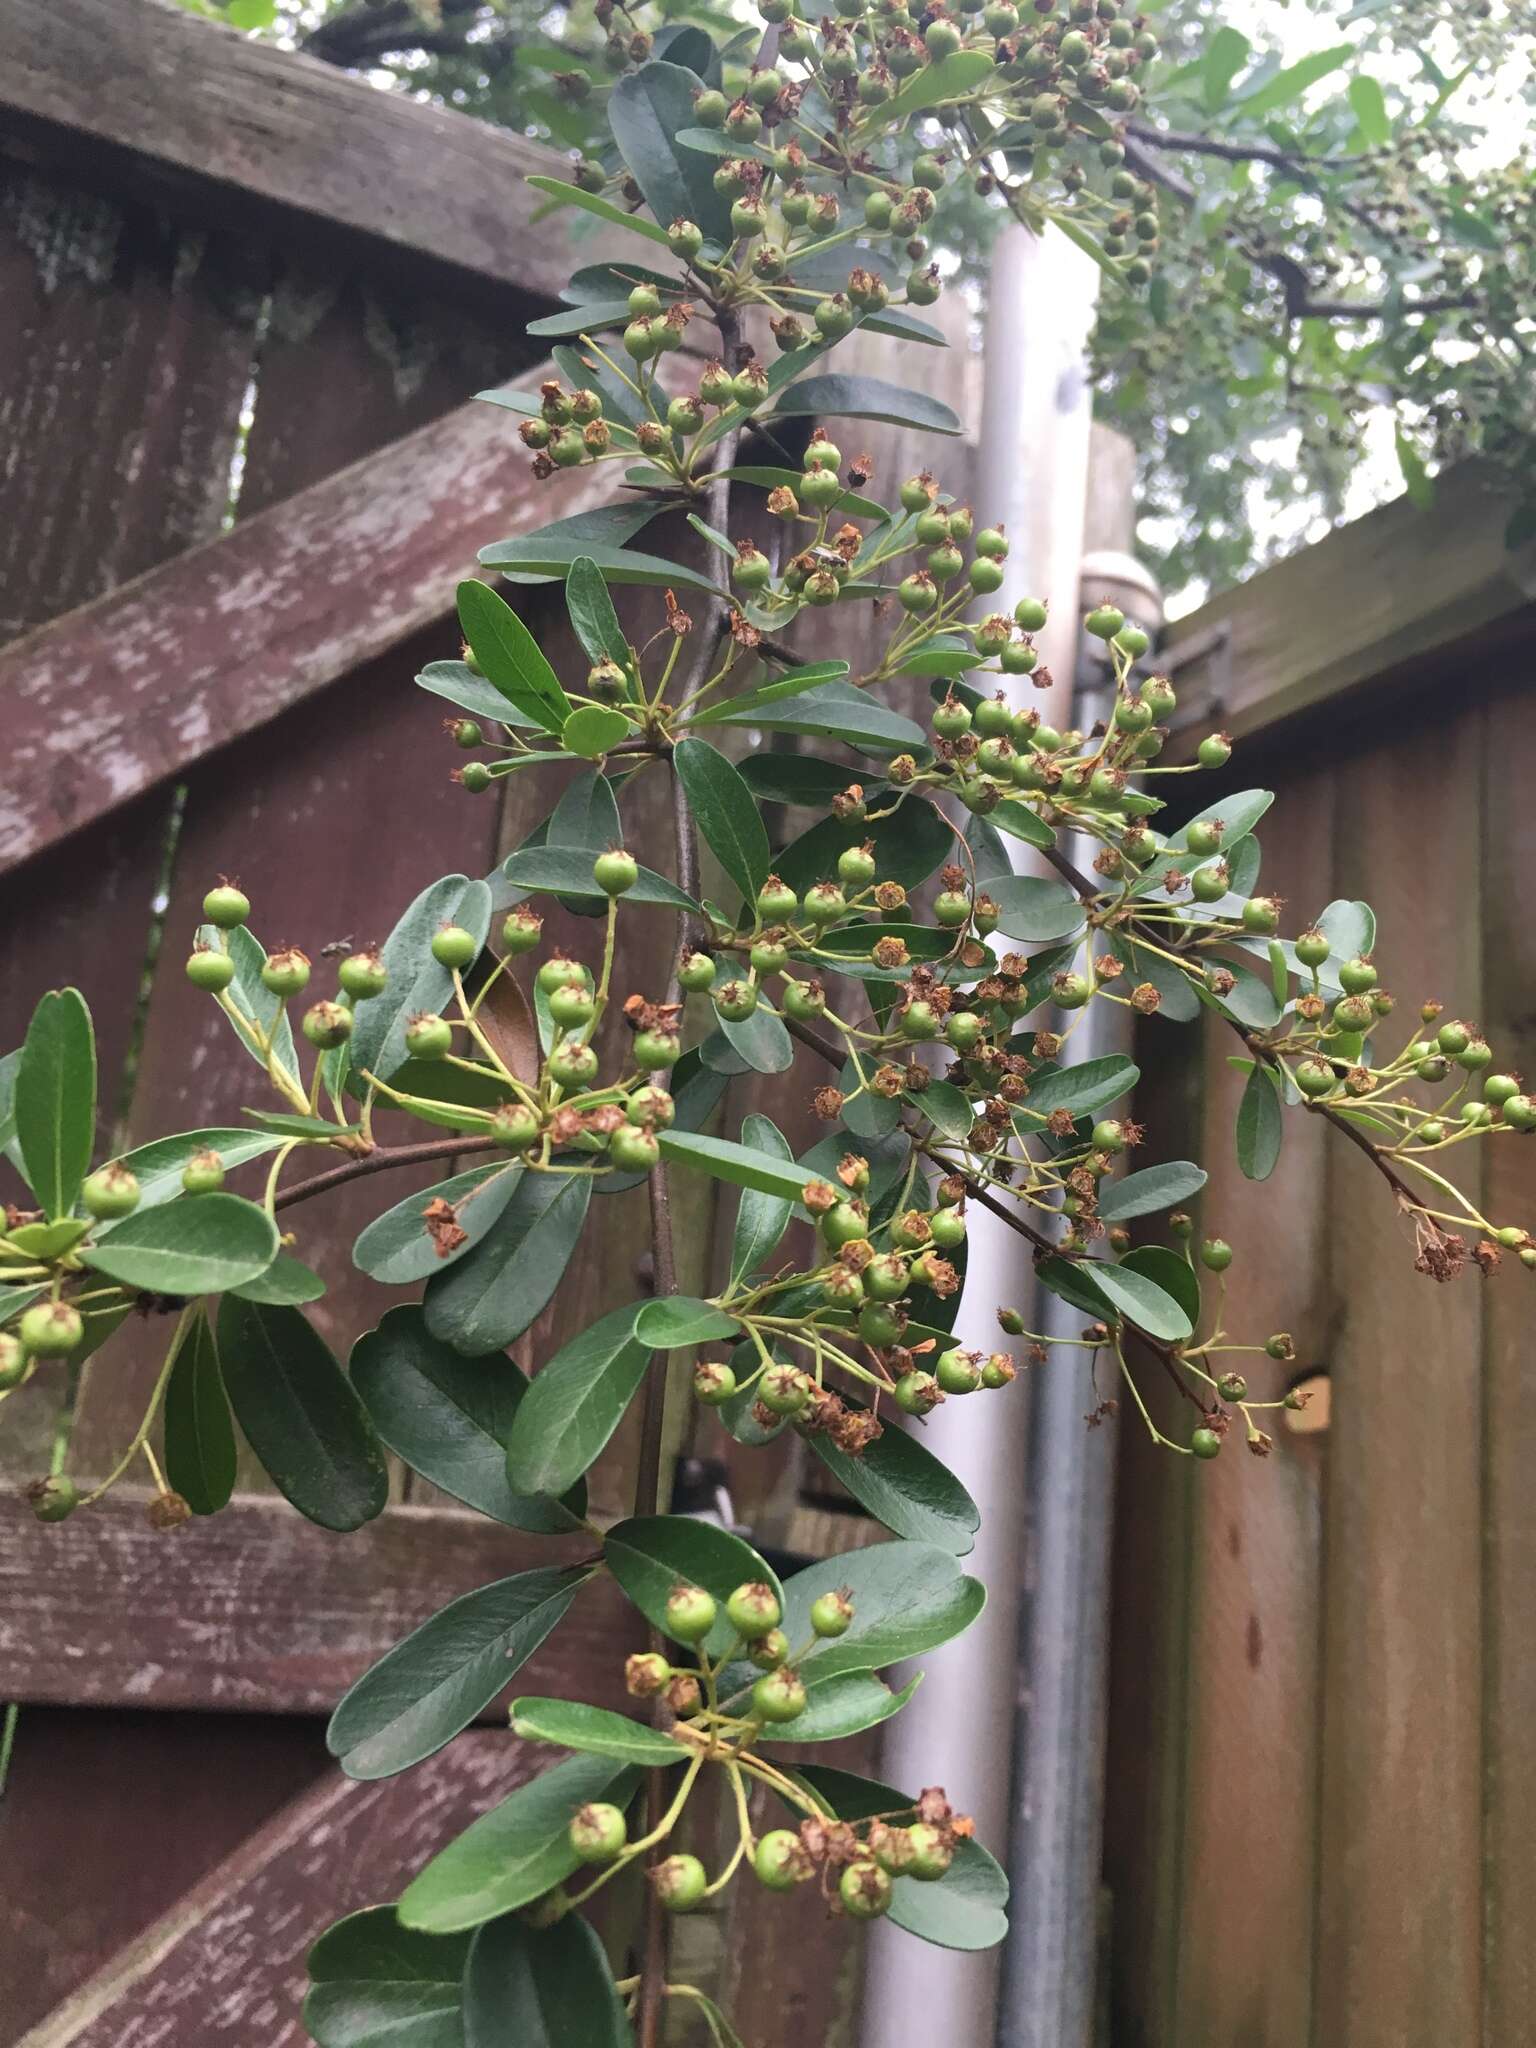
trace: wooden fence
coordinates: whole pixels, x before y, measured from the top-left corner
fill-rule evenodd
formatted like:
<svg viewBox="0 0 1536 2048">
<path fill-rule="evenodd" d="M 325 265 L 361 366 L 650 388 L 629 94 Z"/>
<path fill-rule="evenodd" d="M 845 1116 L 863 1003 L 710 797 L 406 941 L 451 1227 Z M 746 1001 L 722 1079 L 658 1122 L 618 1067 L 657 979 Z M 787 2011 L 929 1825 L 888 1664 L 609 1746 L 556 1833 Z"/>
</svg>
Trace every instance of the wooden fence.
<svg viewBox="0 0 1536 2048">
<path fill-rule="evenodd" d="M 74 982 L 92 1003 L 101 1055 L 103 1147 L 240 1118 L 253 1075 L 180 966 L 210 878 L 239 872 L 269 944 L 376 939 L 423 884 L 446 872 L 484 873 L 550 809 L 559 788 L 515 777 L 475 800 L 451 784 L 439 704 L 411 685 L 414 670 L 456 648 L 451 593 L 483 544 L 607 498 L 611 471 L 536 487 L 510 418 L 469 395 L 539 367 L 523 325 L 552 306 L 571 263 L 613 253 L 613 238 L 537 221 L 526 174 L 558 163 L 519 138 L 367 86 L 147 0 L 10 0 L 0 16 L 0 437 L 7 465 L 0 549 L 0 687 L 8 752 L 0 831 L 0 1045 L 16 1044 L 41 989 Z M 503 1732 L 460 1741 L 428 1768 L 382 1788 L 346 1785 L 324 1757 L 319 1716 L 392 1641 L 455 1595 L 528 1562 L 532 1547 L 399 1474 L 395 1505 L 360 1535 L 340 1540 L 298 1519 L 252 1465 L 229 1512 L 168 1539 L 151 1531 L 130 1494 L 53 1531 L 34 1525 L 16 1486 L 48 1463 L 58 1390 L 35 1382 L 5 1402 L 0 1442 L 0 1697 L 23 1702 L 0 1833 L 9 1902 L 0 1957 L 0 2035 L 40 2048 L 223 2038 L 297 2045 L 306 1941 L 347 1906 L 390 1895 L 433 1848 L 538 1763 Z M 722 1917 L 689 1928 L 696 1979 L 730 1970 L 743 2002 L 776 2001 L 754 2048 L 851 2040 L 860 1947 L 797 1901 L 746 1949 Z M 684 1400 L 669 1415 L 670 1448 L 717 1458 L 758 1540 L 807 1552 L 868 1533 L 830 1486 L 802 1488 L 789 1446 L 747 1458 Z M 531 1360 L 647 1284 L 647 1208 L 640 1192 L 608 1199 L 577 1303 L 556 1302 L 520 1347 Z M 71 1469 L 101 1475 L 132 1435 L 157 1358 L 147 1327 L 87 1369 L 74 1422 Z M 352 1269 L 349 1249 L 370 1205 L 345 1198 L 305 1216 L 304 1254 L 331 1283 L 314 1319 L 340 1353 L 392 1298 Z M 619 1601 L 597 1599 L 531 1668 L 530 1686 L 612 1700 L 628 1629 Z M 813 1141 L 807 1087 L 744 1077 L 732 1113 L 768 1106 L 796 1140 Z M 680 1232 L 691 1285 L 721 1267 L 712 1195 L 696 1191 Z M 634 1443 L 622 1435 L 593 1478 L 597 1512 L 624 1513 L 633 1490 Z M 962 314 L 938 381 L 973 422 L 978 388 Z M 886 478 L 918 467 L 932 451 L 883 426 L 864 436 Z M 529 615 L 554 660 L 577 658 L 559 603 L 532 592 Z M 660 993 L 653 932 L 619 968 L 624 984 Z M 667 867 L 662 817 L 640 815 L 631 844 Z M 633 637 L 659 623 L 660 599 L 629 601 Z M 863 367 L 900 373 L 891 344 L 871 340 Z M 578 951 L 591 926 L 555 916 L 550 931 Z M 945 476 L 963 492 L 971 453 L 962 445 Z"/>
<path fill-rule="evenodd" d="M 1319 1126 L 1291 1130 L 1272 1180 L 1247 1184 L 1231 1162 L 1239 1077 L 1222 1033 L 1181 1054 L 1182 1034 L 1150 1022 L 1142 1062 L 1159 1073 L 1143 1104 L 1159 1153 L 1213 1162 L 1202 1217 L 1238 1247 L 1232 1287 L 1248 1334 L 1290 1328 L 1303 1364 L 1328 1379 L 1327 1427 L 1280 1439 L 1264 1465 L 1233 1444 L 1213 1468 L 1151 1453 L 1132 1427 L 1122 1441 L 1106 1860 L 1114 1923 L 1115 2048 L 1509 2048 L 1532 2039 L 1536 1967 L 1536 1589 L 1531 1277 L 1514 1268 L 1441 1286 L 1414 1274 L 1412 1238 L 1370 1166 Z M 1304 918 L 1338 895 L 1365 897 L 1379 914 L 1378 962 L 1407 1030 L 1427 997 L 1481 1023 L 1504 1066 L 1536 1072 L 1536 961 L 1529 914 L 1536 834 L 1531 668 L 1536 652 L 1536 553 L 1503 549 L 1508 503 L 1473 470 L 1445 478 L 1430 511 L 1399 502 L 1351 526 L 1183 622 L 1171 638 L 1186 710 L 1237 735 L 1230 787 L 1273 787 L 1262 880 Z M 1504 1139 L 1460 1167 L 1497 1220 L 1536 1216 L 1536 1154 Z M 1290 1367 L 1262 1375 L 1279 1392 Z"/>
</svg>

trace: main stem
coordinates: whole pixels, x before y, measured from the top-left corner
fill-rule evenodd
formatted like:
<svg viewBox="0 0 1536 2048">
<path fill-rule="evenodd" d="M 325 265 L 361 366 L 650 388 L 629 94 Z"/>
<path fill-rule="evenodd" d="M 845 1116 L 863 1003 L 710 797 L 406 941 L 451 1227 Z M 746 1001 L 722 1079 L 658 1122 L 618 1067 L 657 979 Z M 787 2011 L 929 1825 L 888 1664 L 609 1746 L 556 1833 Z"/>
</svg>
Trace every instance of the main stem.
<svg viewBox="0 0 1536 2048">
<path fill-rule="evenodd" d="M 637 2006 L 637 2048 L 658 2048 L 666 1975 L 666 1913 L 653 1883 L 645 1886 L 642 1965 Z M 667 1373 L 653 1367 L 646 1375 L 642 1404 L 635 1515 L 653 1515 L 659 1508 Z M 648 1178 L 654 1296 L 676 1295 L 678 1286 L 668 1166 L 663 1162 L 653 1168 Z M 685 787 L 668 757 L 677 885 L 693 900 L 699 897 L 699 856 L 694 823 Z M 725 631 L 724 612 L 700 621 L 698 651 L 681 694 L 686 696 L 709 676 Z M 676 946 L 665 999 L 670 1004 L 681 1000 L 680 966 L 694 936 L 690 914 L 679 915 Z M 653 1769 L 646 1780 L 646 1831 L 657 1829 L 667 1808 L 665 1772 Z M 730 485 L 722 473 L 709 485 L 706 520 L 719 532 L 728 529 Z M 723 309 L 716 313 L 722 359 L 729 370 L 741 335 L 735 312 Z M 720 443 L 717 468 L 726 473 L 734 462 L 737 436 L 732 434 Z M 652 1648 L 661 1649 L 660 1634 L 652 1630 Z"/>
</svg>

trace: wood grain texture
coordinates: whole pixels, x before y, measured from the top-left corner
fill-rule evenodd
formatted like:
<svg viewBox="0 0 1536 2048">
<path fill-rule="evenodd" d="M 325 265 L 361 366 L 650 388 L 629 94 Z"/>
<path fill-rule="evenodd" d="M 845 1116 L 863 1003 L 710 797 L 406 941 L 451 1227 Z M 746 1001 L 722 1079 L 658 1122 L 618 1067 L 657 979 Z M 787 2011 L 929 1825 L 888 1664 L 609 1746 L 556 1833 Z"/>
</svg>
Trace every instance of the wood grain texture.
<svg viewBox="0 0 1536 2048">
<path fill-rule="evenodd" d="M 475 1818 L 537 1772 L 539 1765 L 529 1747 L 490 1731 L 460 1736 L 447 1750 L 401 1777 L 361 1786 L 333 1774 L 284 1808 L 94 1977 L 18 2042 L 15 2048 L 167 2048 L 225 2040 L 265 2048 L 302 2048 L 311 2040 L 300 2021 L 309 1946 L 324 1928 L 347 1913 L 397 1896 L 411 1875 Z"/>
<path fill-rule="evenodd" d="M 1216 722 L 1241 738 L 1354 693 L 1366 696 L 1409 678 L 1445 672 L 1446 658 L 1477 636 L 1491 649 L 1527 643 L 1536 613 L 1536 544 L 1507 551 L 1502 537 L 1516 501 L 1506 486 L 1470 462 L 1437 479 L 1433 506 L 1419 511 L 1404 497 L 1355 520 L 1173 624 L 1163 646 L 1172 655 L 1218 626 L 1230 632 L 1230 644 L 1219 664 L 1201 660 L 1178 679 L 1186 711 L 1217 698 L 1212 717 L 1182 726 L 1179 747 L 1186 751 Z M 1465 680 L 1490 672 L 1483 662 Z"/>
<path fill-rule="evenodd" d="M 103 1960 L 136 1937 L 281 1805 L 335 1768 L 324 1752 L 320 1723 L 297 1717 L 195 1716 L 142 1710 L 26 1707 L 0 1812 L 0 1858 L 9 1877 L 0 1956 L 0 2013 L 7 2042 L 34 2024 L 102 1967 Z"/>
<path fill-rule="evenodd" d="M 473 570 L 477 548 L 490 538 L 530 529 L 551 516 L 551 499 L 530 481 L 510 416 L 473 402 L 181 556 L 138 582 L 19 642 L 0 656 L 0 691 L 8 705 L 10 772 L 0 811 L 0 868 L 17 863 L 310 696 L 451 611 L 454 584 Z M 607 472 L 588 469 L 559 495 L 561 516 L 604 502 L 611 488 Z"/>
<path fill-rule="evenodd" d="M 1536 1750 L 1531 1741 L 1532 1704 L 1536 1697 L 1536 1489 L 1530 1484 L 1536 1439 L 1530 1399 L 1532 1278 L 1507 1261 L 1483 1297 L 1483 1420 L 1486 1455 L 1485 1701 L 1486 1927 L 1485 2043 L 1518 2041 L 1536 2006 Z M 1529 799 L 1536 770 L 1536 744 L 1522 688 L 1494 696 L 1482 709 L 1484 1026 L 1497 1050 L 1498 1067 L 1536 1077 L 1536 961 L 1528 905 L 1536 857 L 1536 814 Z M 1487 1145 L 1483 1198 L 1490 1221 L 1536 1226 L 1536 1139 L 1504 1134 Z"/>
<path fill-rule="evenodd" d="M 567 159 L 512 132 L 396 92 L 378 91 L 332 66 L 258 41 L 155 0 L 10 0 L 0 15 L 0 95 L 11 150 L 22 145 L 172 200 L 179 211 L 209 214 L 289 244 L 309 238 L 323 248 L 360 238 L 427 287 L 433 279 L 553 301 L 568 277 L 571 231 L 536 230 L 533 216 L 547 202 L 524 183 L 533 172 L 565 176 Z M 633 254 L 635 237 L 609 229 L 581 239 L 596 261 L 620 248 Z"/>
<path fill-rule="evenodd" d="M 591 1554 L 590 1541 L 528 1538 L 468 1512 L 400 1507 L 344 1538 L 309 1525 L 284 1503 L 240 1495 L 225 1512 L 165 1536 L 150 1530 L 141 1512 L 148 1496 L 126 1488 L 63 1527 L 40 1526 L 14 1494 L 0 1500 L 0 1657 L 10 1698 L 64 1703 L 327 1714 L 354 1679 L 399 1639 L 460 1594 L 513 1573 Z M 518 1680 L 526 1688 L 621 1706 L 623 1654 L 639 1640 L 631 1611 L 605 1579 L 584 1587 L 565 1622 Z"/>
<path fill-rule="evenodd" d="M 1330 1157 L 1329 1214 L 1334 1325 L 1330 1333 L 1333 1394 L 1327 1472 L 1315 2043 L 1374 2048 L 1480 2039 L 1482 1935 L 1482 1282 L 1474 1269 L 1446 1286 L 1414 1274 L 1412 1237 L 1367 1161 L 1342 1145 Z M 1442 995 L 1470 1016 L 1480 1008 L 1480 846 L 1471 830 L 1440 832 L 1433 861 L 1423 860 L 1425 823 L 1454 791 L 1463 802 L 1479 787 L 1481 734 L 1475 714 L 1455 721 L 1433 716 L 1398 736 L 1383 732 L 1368 758 L 1340 763 L 1350 800 L 1339 809 L 1337 872 L 1376 909 L 1380 927 L 1376 961 L 1409 1018 L 1427 996 Z M 1461 1163 L 1476 1198 L 1476 1159 Z"/>
</svg>

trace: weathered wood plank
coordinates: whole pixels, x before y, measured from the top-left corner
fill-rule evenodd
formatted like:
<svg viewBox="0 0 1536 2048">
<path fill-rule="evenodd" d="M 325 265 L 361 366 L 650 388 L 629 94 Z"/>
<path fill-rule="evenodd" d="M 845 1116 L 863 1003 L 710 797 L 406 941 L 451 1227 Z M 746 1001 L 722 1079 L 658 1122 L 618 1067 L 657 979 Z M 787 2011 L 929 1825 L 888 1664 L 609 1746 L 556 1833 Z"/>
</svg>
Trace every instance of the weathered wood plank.
<svg viewBox="0 0 1536 2048">
<path fill-rule="evenodd" d="M 1516 501 L 1510 490 L 1477 464 L 1466 464 L 1438 479 L 1433 506 L 1419 511 L 1403 497 L 1349 524 L 1175 623 L 1164 645 L 1170 657 L 1219 628 L 1229 635 L 1225 649 L 1191 664 L 1178 678 L 1188 724 L 1179 745 L 1189 747 L 1215 721 L 1240 738 L 1358 692 L 1362 695 L 1432 673 L 1458 646 L 1476 637 L 1501 646 L 1528 635 L 1536 613 L 1536 544 L 1508 551 L 1502 536 Z M 1462 691 L 1484 688 L 1489 664 L 1475 661 L 1457 680 Z"/>
<path fill-rule="evenodd" d="M 28 1706 L 22 1714 L 0 1814 L 0 1858 L 8 1875 L 4 1941 L 0 1942 L 0 2009 L 8 2042 L 44 2017 L 177 1901 L 204 1873 L 229 1855 L 282 1805 L 322 1777 L 336 1775 L 315 1720 L 231 1714 L 196 1716 L 140 1710 Z M 164 1849 L 164 1816 L 175 1816 L 171 1847 Z"/>
<path fill-rule="evenodd" d="M 1374 2048 L 1481 2039 L 1482 1870 L 1482 1281 L 1474 1270 L 1443 1286 L 1412 1272 L 1413 1237 L 1368 1161 L 1342 1144 L 1331 1154 L 1327 1211 L 1333 1317 L 1327 1470 L 1315 2043 Z M 1376 960 L 1409 1023 L 1418 1004 L 1433 993 L 1476 1015 L 1480 989 L 1480 853 L 1472 832 L 1441 832 L 1431 861 L 1423 859 L 1425 825 L 1452 796 L 1478 786 L 1480 730 L 1476 716 L 1431 717 L 1337 765 L 1349 798 L 1338 810 L 1338 875 L 1374 906 L 1381 924 Z"/>
<path fill-rule="evenodd" d="M 10 775 L 0 809 L 0 869 L 14 865 L 226 743 L 260 726 L 452 610 L 453 584 L 472 570 L 477 548 L 489 538 L 603 503 L 611 489 L 608 472 L 593 468 L 571 477 L 556 503 L 529 479 L 510 416 L 472 402 L 127 586 L 16 644 L 0 656 L 0 700 L 7 704 Z"/>
<path fill-rule="evenodd" d="M 132 191 L 171 197 L 177 209 L 247 226 L 287 245 L 307 236 L 321 249 L 345 235 L 355 256 L 359 236 L 399 267 L 413 264 L 424 287 L 434 278 L 554 301 L 569 272 L 570 235 L 564 226 L 536 227 L 533 215 L 546 202 L 524 182 L 534 172 L 564 176 L 567 160 L 513 132 L 398 93 L 378 91 L 333 67 L 258 41 L 154 0 L 10 0 L 0 15 L 0 105 L 6 110 L 6 150 L 24 147 L 108 174 Z M 633 255 L 636 239 L 621 230 L 582 238 L 596 259 L 619 248 Z"/>
<path fill-rule="evenodd" d="M 300 2022 L 307 1950 L 324 1928 L 347 1913 L 398 1895 L 407 1879 L 469 1822 L 535 1774 L 543 1760 L 507 1735 L 487 1732 L 461 1736 L 441 1754 L 401 1777 L 363 1786 L 334 1774 L 287 1806 L 17 2044 L 17 2048 L 182 2048 L 222 2039 L 261 2044 L 261 2048 L 303 2048 L 310 2038 Z"/>
<path fill-rule="evenodd" d="M 305 1521 L 284 1503 L 241 1495 L 222 1513 L 167 1536 L 150 1530 L 141 1511 L 147 1495 L 126 1490 L 62 1527 L 40 1526 L 14 1493 L 0 1500 L 0 1657 L 8 1698 L 78 1704 L 210 1708 L 278 1713 L 328 1713 L 347 1686 L 392 1644 L 460 1594 L 515 1572 L 590 1554 L 591 1542 L 531 1539 L 468 1512 L 400 1507 L 348 1536 L 335 1536 Z M 518 1681 L 527 1688 L 621 1705 L 623 1655 L 638 1635 L 631 1612 L 610 1582 L 602 1579 L 584 1588 L 565 1621 Z"/>
<path fill-rule="evenodd" d="M 1491 2044 L 1518 2040 L 1536 2006 L 1536 1750 L 1530 1738 L 1536 1683 L 1536 1489 L 1531 1484 L 1536 1428 L 1531 1406 L 1531 1277 L 1507 1265 L 1489 1284 L 1484 1303 L 1483 1406 L 1486 1452 L 1485 1774 L 1487 1933 L 1484 2040 Z M 1536 812 L 1529 798 L 1536 779 L 1536 739 L 1523 693 L 1507 692 L 1483 706 L 1483 869 L 1484 1024 L 1501 1068 L 1536 1076 L 1536 962 L 1529 911 L 1530 878 L 1536 867 Z M 1503 1135 L 1486 1146 L 1484 1211 L 1494 1223 L 1536 1223 L 1536 1139 Z"/>
</svg>

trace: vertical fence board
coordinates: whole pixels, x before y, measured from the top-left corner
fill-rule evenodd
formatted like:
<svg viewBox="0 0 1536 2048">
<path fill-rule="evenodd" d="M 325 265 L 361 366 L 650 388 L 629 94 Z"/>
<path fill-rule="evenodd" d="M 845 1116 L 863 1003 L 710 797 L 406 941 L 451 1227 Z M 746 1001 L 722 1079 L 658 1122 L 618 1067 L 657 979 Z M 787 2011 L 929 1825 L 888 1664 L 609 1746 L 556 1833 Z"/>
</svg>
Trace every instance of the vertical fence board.
<svg viewBox="0 0 1536 2048">
<path fill-rule="evenodd" d="M 1317 1989 L 1314 2041 L 1370 2048 L 1477 2040 L 1480 2026 L 1481 1870 L 1481 1585 L 1480 1290 L 1475 1271 L 1443 1287 L 1412 1273 L 1413 1243 L 1378 1175 L 1351 1147 L 1337 1146 L 1331 1163 L 1329 1226 L 1337 1323 L 1328 1468 Z M 1379 967 L 1403 1004 L 1385 1039 L 1397 1044 L 1425 997 L 1444 992 L 1475 1016 L 1479 983 L 1479 848 L 1471 831 L 1438 833 L 1433 858 L 1425 859 L 1425 829 L 1441 804 L 1479 787 L 1478 720 L 1419 719 L 1402 737 L 1384 736 L 1367 756 L 1341 765 L 1350 799 L 1340 807 L 1337 875 L 1375 907 L 1380 923 Z"/>
<path fill-rule="evenodd" d="M 1531 1742 L 1531 1705 L 1536 1696 L 1536 1496 L 1531 1480 L 1536 1442 L 1530 1399 L 1531 1279 L 1509 1260 L 1488 1288 L 1484 1306 L 1483 1403 L 1486 1460 L 1485 1759 L 1487 1980 L 1483 2040 L 1488 2048 L 1521 2039 L 1536 2001 L 1536 1749 Z M 1536 779 L 1536 740 L 1520 699 L 1504 694 L 1482 709 L 1484 791 L 1484 1021 L 1500 1067 L 1536 1080 L 1536 966 L 1529 912 L 1531 877 L 1536 870 L 1536 818 L 1529 798 Z M 1502 1135 L 1487 1145 L 1484 1210 L 1494 1224 L 1536 1222 L 1536 1138 Z"/>
<path fill-rule="evenodd" d="M 1301 2048 L 1308 2038 L 1312 1983 L 1320 1540 L 1320 1456 L 1312 1441 L 1292 1437 L 1272 1410 L 1255 1419 L 1275 1440 L 1275 1451 L 1261 1463 L 1247 1451 L 1242 1417 L 1235 1411 L 1221 1459 L 1195 1471 L 1188 1655 L 1198 1659 L 1183 1727 L 1187 1746 L 1176 2040 L 1243 2043 L 1245 2048 Z M 1329 1136 L 1317 1119 L 1290 1114 L 1280 1164 L 1264 1184 L 1245 1181 L 1235 1161 L 1233 1129 L 1245 1078 L 1226 1064 L 1238 1041 L 1214 1019 L 1205 1034 L 1206 1111 L 1200 1159 L 1211 1173 L 1199 1209 L 1203 1231 L 1228 1237 L 1236 1251 L 1226 1323 L 1235 1342 L 1260 1342 L 1274 1330 L 1292 1331 L 1302 1360 L 1314 1357 L 1327 1334 L 1326 1148 Z M 1317 914 L 1331 895 L 1334 774 L 1326 768 L 1286 783 L 1264 832 L 1264 884 L 1287 900 L 1289 930 Z M 1292 1369 L 1260 1355 L 1221 1360 L 1244 1373 L 1255 1401 L 1280 1399 Z"/>
</svg>

